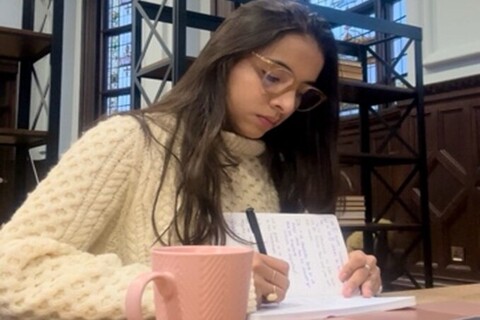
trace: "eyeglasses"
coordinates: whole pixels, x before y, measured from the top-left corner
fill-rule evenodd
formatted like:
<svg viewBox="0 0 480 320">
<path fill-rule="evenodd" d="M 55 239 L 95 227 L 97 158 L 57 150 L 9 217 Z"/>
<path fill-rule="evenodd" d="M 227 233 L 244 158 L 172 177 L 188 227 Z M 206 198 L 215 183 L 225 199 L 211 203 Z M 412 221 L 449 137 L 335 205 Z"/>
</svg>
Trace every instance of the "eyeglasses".
<svg viewBox="0 0 480 320">
<path fill-rule="evenodd" d="M 304 83 L 298 81 L 293 73 L 289 70 L 275 62 L 255 52 L 252 52 L 253 57 L 255 57 L 257 63 L 254 64 L 261 79 L 264 90 L 271 98 L 276 97 L 292 89 L 296 89 L 295 107 L 296 111 L 305 112 L 313 109 L 327 100 L 327 96 L 320 90 L 311 85 Z"/>
</svg>

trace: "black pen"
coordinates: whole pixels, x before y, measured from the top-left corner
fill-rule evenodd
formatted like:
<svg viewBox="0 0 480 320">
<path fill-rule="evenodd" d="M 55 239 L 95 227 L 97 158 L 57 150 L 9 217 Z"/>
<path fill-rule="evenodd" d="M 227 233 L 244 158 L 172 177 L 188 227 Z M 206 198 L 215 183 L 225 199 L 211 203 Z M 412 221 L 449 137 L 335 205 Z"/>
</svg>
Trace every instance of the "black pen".
<svg viewBox="0 0 480 320">
<path fill-rule="evenodd" d="M 259 252 L 263 254 L 267 254 L 260 228 L 253 208 L 250 207 L 246 209 L 246 213 L 250 227 L 254 235 L 255 239 Z"/>
</svg>

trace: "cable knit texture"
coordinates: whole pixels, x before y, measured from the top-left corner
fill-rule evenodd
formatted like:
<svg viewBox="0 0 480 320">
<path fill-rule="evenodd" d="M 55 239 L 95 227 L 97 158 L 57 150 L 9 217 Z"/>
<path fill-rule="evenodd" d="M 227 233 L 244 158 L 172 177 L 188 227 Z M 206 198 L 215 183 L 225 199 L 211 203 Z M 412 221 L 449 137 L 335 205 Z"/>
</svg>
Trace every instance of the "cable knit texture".
<svg viewBox="0 0 480 320">
<path fill-rule="evenodd" d="M 90 130 L 67 151 L 58 164 L 29 196 L 10 221 L 0 230 L 0 319 L 123 319 L 125 294 L 129 283 L 138 275 L 150 270 L 150 252 L 154 237 L 151 222 L 151 212 L 164 160 L 164 149 L 157 143 L 148 144 L 138 122 L 130 116 L 115 116 L 99 124 Z M 232 153 L 239 157 L 239 166 L 230 170 L 233 184 L 222 188 L 222 204 L 224 212 L 242 211 L 251 205 L 259 212 L 277 212 L 279 207 L 277 194 L 259 156 L 263 153 L 265 147 L 261 141 L 245 139 L 234 134 L 224 132 L 223 136 Z M 176 163 L 172 160 L 157 207 L 156 217 L 159 230 L 165 229 L 171 219 L 174 210 Z M 152 291 L 149 287 L 143 298 L 145 317 L 152 319 L 154 312 Z M 168 126 L 152 125 L 152 132 L 161 144 L 166 142 L 169 136 Z M 249 302 L 249 311 L 255 310 L 255 295 L 252 281 Z"/>
</svg>

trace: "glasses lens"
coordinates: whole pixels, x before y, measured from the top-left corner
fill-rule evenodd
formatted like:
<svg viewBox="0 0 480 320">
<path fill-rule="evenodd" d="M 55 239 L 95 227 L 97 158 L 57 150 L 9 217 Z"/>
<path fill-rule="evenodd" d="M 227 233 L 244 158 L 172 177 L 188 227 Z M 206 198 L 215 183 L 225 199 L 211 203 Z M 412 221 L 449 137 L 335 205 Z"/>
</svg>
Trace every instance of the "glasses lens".
<svg viewBox="0 0 480 320">
<path fill-rule="evenodd" d="M 324 94 L 317 89 L 313 88 L 309 88 L 301 95 L 301 99 L 297 110 L 302 111 L 308 111 L 316 107 L 320 104 L 325 100 L 325 98 Z"/>
<path fill-rule="evenodd" d="M 281 92 L 293 84 L 294 78 L 292 74 L 286 70 L 282 69 L 274 69 L 264 73 L 262 80 L 263 85 L 266 90 L 271 93 L 277 93 Z"/>
</svg>

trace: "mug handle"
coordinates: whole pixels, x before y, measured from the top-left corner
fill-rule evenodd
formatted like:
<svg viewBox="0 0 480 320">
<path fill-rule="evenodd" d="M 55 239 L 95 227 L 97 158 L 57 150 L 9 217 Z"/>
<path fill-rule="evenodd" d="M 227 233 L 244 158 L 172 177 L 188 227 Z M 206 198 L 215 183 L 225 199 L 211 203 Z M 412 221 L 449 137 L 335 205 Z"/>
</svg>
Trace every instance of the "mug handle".
<svg viewBox="0 0 480 320">
<path fill-rule="evenodd" d="M 176 294 L 175 278 L 171 273 L 165 272 L 148 272 L 140 275 L 134 280 L 130 284 L 127 290 L 125 303 L 126 311 L 126 316 L 128 320 L 143 320 L 142 311 L 142 298 L 146 285 L 153 280 L 157 280 L 158 290 L 164 299 L 169 299 Z"/>
</svg>

